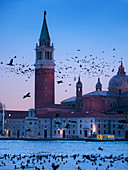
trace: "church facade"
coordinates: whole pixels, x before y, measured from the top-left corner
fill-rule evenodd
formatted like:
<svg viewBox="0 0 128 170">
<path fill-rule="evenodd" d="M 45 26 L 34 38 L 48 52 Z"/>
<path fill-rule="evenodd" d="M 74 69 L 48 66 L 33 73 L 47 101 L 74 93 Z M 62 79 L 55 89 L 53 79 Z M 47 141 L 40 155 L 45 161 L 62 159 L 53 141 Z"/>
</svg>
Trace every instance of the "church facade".
<svg viewBox="0 0 128 170">
<path fill-rule="evenodd" d="M 126 75 L 124 67 L 122 61 L 118 70 L 117 75 L 113 76 L 110 80 L 108 84 L 108 91 L 102 91 L 102 85 L 99 78 L 94 91 L 87 94 L 82 94 L 82 88 L 83 86 L 79 75 L 78 81 L 76 84 L 76 96 L 67 99 L 62 101 L 61 104 L 55 104 L 55 77 L 54 73 L 55 69 L 54 56 L 54 46 L 51 42 L 46 21 L 46 12 L 44 12 L 44 19 L 39 41 L 39 44 L 36 44 L 35 82 L 35 109 L 29 109 L 29 111 L 15 111 L 7 110 L 5 111 L 4 134 L 7 137 L 18 138 L 25 139 L 23 138 L 38 139 L 83 139 L 89 135 L 94 133 L 97 134 L 114 134 L 116 139 L 122 139 L 120 140 L 128 139 L 128 76 Z M 0 111 L 0 133 L 3 134 L 2 127 L 2 111 Z"/>
</svg>

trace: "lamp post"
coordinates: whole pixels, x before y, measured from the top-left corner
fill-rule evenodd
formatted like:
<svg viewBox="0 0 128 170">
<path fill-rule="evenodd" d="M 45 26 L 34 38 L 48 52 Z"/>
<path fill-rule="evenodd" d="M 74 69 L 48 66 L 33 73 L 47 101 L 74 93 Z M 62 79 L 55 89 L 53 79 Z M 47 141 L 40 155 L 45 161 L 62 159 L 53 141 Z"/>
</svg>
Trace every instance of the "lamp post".
<svg viewBox="0 0 128 170">
<path fill-rule="evenodd" d="M 4 108 L 5 107 L 2 103 L 3 115 L 3 123 L 2 134 L 4 137 L 4 115 L 5 117 Z"/>
</svg>

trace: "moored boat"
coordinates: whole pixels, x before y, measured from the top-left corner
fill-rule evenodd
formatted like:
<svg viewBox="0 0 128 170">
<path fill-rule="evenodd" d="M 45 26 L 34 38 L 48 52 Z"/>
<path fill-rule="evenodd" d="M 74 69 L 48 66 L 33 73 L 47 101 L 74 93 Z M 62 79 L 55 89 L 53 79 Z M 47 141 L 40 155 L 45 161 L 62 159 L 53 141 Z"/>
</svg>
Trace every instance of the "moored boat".
<svg viewBox="0 0 128 170">
<path fill-rule="evenodd" d="M 110 134 L 93 134 L 88 136 L 84 139 L 87 141 L 96 141 L 100 142 L 105 141 L 114 141 L 115 140 L 115 136 Z"/>
</svg>

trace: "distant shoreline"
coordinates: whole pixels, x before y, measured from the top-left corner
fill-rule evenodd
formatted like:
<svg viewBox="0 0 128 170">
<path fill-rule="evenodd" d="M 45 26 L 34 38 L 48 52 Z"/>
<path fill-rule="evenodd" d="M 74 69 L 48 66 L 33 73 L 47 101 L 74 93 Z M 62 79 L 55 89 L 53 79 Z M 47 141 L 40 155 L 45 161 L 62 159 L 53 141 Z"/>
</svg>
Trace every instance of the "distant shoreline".
<svg viewBox="0 0 128 170">
<path fill-rule="evenodd" d="M 41 138 L 15 138 L 9 137 L 11 138 L 7 137 L 0 137 L 0 140 L 20 140 L 35 141 L 48 141 L 49 140 L 54 141 L 58 140 L 65 141 L 85 141 L 87 140 L 85 139 L 80 139 L 82 138 L 76 139 L 63 139 L 53 138 L 55 139 L 51 138 L 53 139 L 49 138 L 45 138 L 47 139 Z M 88 142 L 107 142 L 122 141 L 128 141 L 128 139 L 116 139 L 113 141 L 99 141 L 101 140 L 97 141 L 86 141 Z"/>
</svg>

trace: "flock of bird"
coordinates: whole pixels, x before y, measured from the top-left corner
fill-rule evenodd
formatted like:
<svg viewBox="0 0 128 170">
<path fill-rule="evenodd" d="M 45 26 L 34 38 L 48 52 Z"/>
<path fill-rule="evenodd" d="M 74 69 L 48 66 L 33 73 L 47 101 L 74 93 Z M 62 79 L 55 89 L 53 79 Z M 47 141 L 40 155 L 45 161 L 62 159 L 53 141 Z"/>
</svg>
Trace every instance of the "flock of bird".
<svg viewBox="0 0 128 170">
<path fill-rule="evenodd" d="M 9 165 L 8 169 L 10 167 L 12 167 L 14 169 L 33 169 L 37 170 L 46 169 L 54 169 L 52 170 L 61 169 L 65 169 L 66 165 L 70 164 L 73 167 L 69 169 L 72 169 L 85 170 L 87 166 L 94 167 L 98 170 L 99 167 L 103 167 L 107 170 L 114 166 L 118 160 L 119 162 L 123 164 L 128 163 L 128 157 L 124 157 L 123 153 L 117 156 L 115 156 L 112 154 L 108 156 L 108 155 L 101 156 L 101 153 L 95 154 L 72 154 L 74 155 L 50 154 L 43 153 L 39 152 L 41 153 L 36 154 L 20 155 L 22 154 L 17 155 L 17 154 L 12 155 L 10 154 L 6 154 L 0 155 L 0 169 L 6 169 L 5 167 Z M 100 147 L 96 149 L 100 151 L 98 152 L 103 152 L 104 149 Z M 106 165 L 106 169 L 105 167 Z"/>
<path fill-rule="evenodd" d="M 102 57 L 93 56 L 92 54 L 82 57 L 84 58 L 79 57 L 80 49 L 77 50 L 78 53 L 77 56 L 71 57 L 70 58 L 67 52 L 67 56 L 66 61 L 59 61 L 54 60 L 56 66 L 55 69 L 56 80 L 57 84 L 61 84 L 64 83 L 65 79 L 69 78 L 68 86 L 69 85 L 70 87 L 73 83 L 73 82 L 77 80 L 77 76 L 75 75 L 81 75 L 79 76 L 84 77 L 86 74 L 89 78 L 94 77 L 99 77 L 102 75 L 106 76 L 104 77 L 109 77 L 111 76 L 111 72 L 114 72 L 115 70 L 115 64 L 116 64 L 121 61 L 117 61 L 115 58 L 115 48 L 113 48 L 112 51 L 113 55 L 110 60 L 112 62 L 109 62 L 105 61 L 105 59 L 104 55 L 105 51 L 102 51 Z M 25 80 L 26 82 L 33 76 L 35 68 L 35 64 L 19 63 L 15 63 L 15 60 L 19 57 L 15 56 L 14 57 L 10 59 L 9 63 L 0 62 L 0 70 L 1 72 L 4 71 L 4 73 L 13 73 L 14 76 L 18 75 L 25 76 Z M 24 95 L 23 98 L 24 100 L 26 97 L 30 97 L 30 95 Z M 69 90 L 65 89 L 65 93 L 66 92 Z M 21 58 L 24 59 L 24 57 Z M 1 76 L 3 76 L 2 73 Z M 73 77 L 73 81 L 72 79 Z"/>
</svg>

